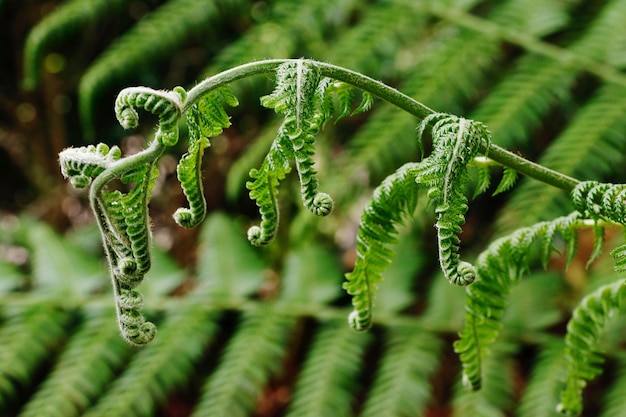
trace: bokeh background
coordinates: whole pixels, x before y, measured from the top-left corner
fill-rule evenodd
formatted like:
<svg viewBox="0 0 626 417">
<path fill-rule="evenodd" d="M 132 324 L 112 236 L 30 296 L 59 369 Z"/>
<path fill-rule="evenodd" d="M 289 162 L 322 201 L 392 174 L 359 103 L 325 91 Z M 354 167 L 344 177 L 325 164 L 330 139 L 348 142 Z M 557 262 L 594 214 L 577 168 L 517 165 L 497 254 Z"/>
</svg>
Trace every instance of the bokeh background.
<svg viewBox="0 0 626 417">
<path fill-rule="evenodd" d="M 538 264 L 512 291 L 501 338 L 486 369 L 483 390 L 469 394 L 460 384 L 460 366 L 451 346 L 463 324 L 464 290 L 449 286 L 439 273 L 432 209 L 424 202 L 402 230 L 396 257 L 380 289 L 376 327 L 367 335 L 353 333 L 344 320 L 351 308 L 340 284 L 354 263 L 358 218 L 374 187 L 403 163 L 420 157 L 415 135 L 416 119 L 378 101 L 370 112 L 327 125 L 316 142 L 320 187 L 335 198 L 336 211 L 328 218 L 314 219 L 301 207 L 297 179 L 292 176 L 281 185 L 281 228 L 276 242 L 264 249 L 251 248 L 245 240 L 245 229 L 259 220 L 256 205 L 247 196 L 248 171 L 260 164 L 281 121 L 257 101 L 272 90 L 272 77 L 259 76 L 232 84 L 241 105 L 230 110 L 232 126 L 212 141 L 204 159 L 204 185 L 210 216 L 200 228 L 191 231 L 177 227 L 170 215 L 185 202 L 174 172 L 177 160 L 185 151 L 185 139 L 160 161 L 160 176 L 150 205 L 156 262 L 141 291 L 146 295 L 146 314 L 160 326 L 157 340 L 144 349 L 129 348 L 117 335 L 106 266 L 85 192 L 72 189 L 60 175 L 57 154 L 66 147 L 103 142 L 135 153 L 153 137 L 155 118 L 142 114 L 139 128 L 125 132 L 114 119 L 113 102 L 123 87 L 142 85 L 158 89 L 189 88 L 212 74 L 258 59 L 306 57 L 344 66 L 388 83 L 430 107 L 483 121 L 491 129 L 494 142 L 577 178 L 624 182 L 624 151 L 626 147 L 626 1 L 534 0 L 310 0 L 70 0 L 64 1 L 0 0 L 0 414 L 10 416 L 442 416 L 555 416 L 561 372 L 563 334 L 572 309 L 586 293 L 616 278 L 608 255 L 585 267 L 594 242 L 591 232 L 579 235 L 579 253 L 565 270 L 565 258 L 556 252 L 545 271 Z M 573 210 L 566 194 L 522 178 L 511 191 L 491 197 L 502 174 L 496 169 L 490 190 L 472 201 L 462 236 L 462 252 L 473 260 L 496 236 Z M 585 391 L 586 416 L 626 416 L 620 398 L 626 383 L 623 320 L 615 320 L 605 338 L 606 372 Z M 622 236 L 618 230 L 607 230 L 607 249 Z"/>
</svg>

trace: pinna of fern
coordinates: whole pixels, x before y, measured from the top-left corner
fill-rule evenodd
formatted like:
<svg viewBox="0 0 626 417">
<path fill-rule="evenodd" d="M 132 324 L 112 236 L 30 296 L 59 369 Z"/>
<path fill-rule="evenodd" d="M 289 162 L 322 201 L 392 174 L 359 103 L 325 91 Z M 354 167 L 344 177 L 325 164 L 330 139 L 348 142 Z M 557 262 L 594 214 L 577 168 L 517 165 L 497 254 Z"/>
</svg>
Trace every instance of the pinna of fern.
<svg viewBox="0 0 626 417">
<path fill-rule="evenodd" d="M 466 289 L 466 320 L 464 329 L 460 332 L 460 339 L 454 343 L 454 349 L 460 357 L 463 367 L 463 379 L 466 386 L 475 390 L 481 388 L 482 372 L 482 365 L 489 354 L 502 326 L 501 321 L 507 302 L 506 298 L 513 283 L 517 281 L 530 266 L 529 252 L 536 241 L 540 243 L 542 261 L 546 263 L 553 250 L 553 242 L 557 234 L 561 235 L 567 244 L 569 261 L 574 257 L 577 241 L 576 228 L 587 226 L 577 211 L 567 216 L 557 218 L 551 221 L 541 222 L 529 227 L 520 229 L 493 242 L 479 257 L 476 263 L 478 279 Z"/>
<path fill-rule="evenodd" d="M 470 263 L 459 260 L 459 235 L 468 207 L 465 194 L 469 178 L 468 163 L 478 154 L 479 146 L 489 147 L 490 135 L 485 126 L 480 123 L 444 113 L 435 113 L 424 118 L 418 127 L 418 135 L 420 140 L 429 123 L 434 122 L 432 129 L 433 152 L 420 163 L 408 163 L 384 180 L 374 193 L 361 218 L 357 238 L 357 260 L 353 271 L 346 275 L 347 281 L 343 286 L 353 298 L 354 311 L 349 315 L 349 323 L 355 330 L 367 330 L 371 325 L 373 300 L 377 285 L 382 281 L 382 273 L 390 263 L 394 252 L 390 245 L 396 242 L 396 229 L 405 214 L 412 213 L 416 206 L 418 188 L 415 183 L 428 187 L 428 197 L 433 202 L 437 216 L 436 228 L 438 233 L 439 261 L 446 277 L 453 284 L 464 286 L 472 283 L 476 275 L 475 269 Z"/>
<path fill-rule="evenodd" d="M 276 69 L 276 87 L 272 93 L 261 98 L 262 106 L 273 108 L 276 112 L 285 116 L 284 122 L 279 129 L 275 140 L 260 169 L 254 169 L 249 173 L 253 180 L 245 185 L 250 191 L 250 197 L 256 201 L 262 217 L 261 225 L 250 228 L 248 236 L 251 243 L 258 246 L 269 243 L 275 234 L 278 226 L 279 214 L 276 198 L 278 184 L 290 170 L 289 160 L 293 160 L 300 179 L 302 202 L 313 213 L 319 216 L 324 216 L 330 213 L 333 207 L 333 202 L 329 195 L 318 191 L 318 182 L 314 166 L 314 136 L 322 126 L 327 115 L 327 108 L 323 108 L 325 91 L 330 81 L 320 76 L 318 68 L 304 60 L 286 61 Z"/>
</svg>

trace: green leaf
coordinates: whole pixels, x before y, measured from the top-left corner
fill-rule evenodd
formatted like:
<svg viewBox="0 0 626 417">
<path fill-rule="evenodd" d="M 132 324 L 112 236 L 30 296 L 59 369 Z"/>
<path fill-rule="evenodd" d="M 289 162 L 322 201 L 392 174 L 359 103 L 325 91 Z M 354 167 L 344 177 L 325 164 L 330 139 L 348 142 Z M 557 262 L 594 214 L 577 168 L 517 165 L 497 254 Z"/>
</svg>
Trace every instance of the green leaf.
<svg viewBox="0 0 626 417">
<path fill-rule="evenodd" d="M 225 298 L 239 298 L 248 296 L 258 290 L 265 278 L 264 270 L 268 267 L 257 251 L 249 245 L 243 236 L 237 222 L 222 213 L 213 213 L 203 224 L 201 234 L 197 270 L 198 277 L 201 282 L 199 291 L 214 299 Z"/>
<path fill-rule="evenodd" d="M 289 252 L 285 260 L 285 266 L 281 278 L 281 300 L 310 306 L 326 304 L 336 299 L 341 291 L 341 283 L 343 276 L 341 267 L 335 255 L 327 249 L 319 245 L 311 244 L 305 244 Z"/>
</svg>

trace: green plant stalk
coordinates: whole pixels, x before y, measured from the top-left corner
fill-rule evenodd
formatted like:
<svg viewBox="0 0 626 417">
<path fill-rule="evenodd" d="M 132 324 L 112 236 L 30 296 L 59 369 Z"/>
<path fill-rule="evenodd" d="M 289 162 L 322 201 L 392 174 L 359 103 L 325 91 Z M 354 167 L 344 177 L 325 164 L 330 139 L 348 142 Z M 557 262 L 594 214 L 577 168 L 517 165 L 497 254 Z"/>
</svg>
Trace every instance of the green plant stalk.
<svg viewBox="0 0 626 417">
<path fill-rule="evenodd" d="M 361 89 L 415 116 L 420 120 L 436 112 L 423 104 L 395 89 L 381 82 L 354 71 L 327 63 L 310 61 L 319 68 L 321 75 L 344 82 Z M 479 152 L 495 161 L 524 175 L 569 192 L 578 184 L 578 180 L 528 160 L 496 145 L 483 142 L 479 147 Z M 254 62 L 235 67 L 207 79 L 188 91 L 187 99 L 182 108 L 183 113 L 204 95 L 228 83 L 254 75 L 274 72 L 279 65 L 292 60 L 280 59 L 273 59 Z"/>
</svg>

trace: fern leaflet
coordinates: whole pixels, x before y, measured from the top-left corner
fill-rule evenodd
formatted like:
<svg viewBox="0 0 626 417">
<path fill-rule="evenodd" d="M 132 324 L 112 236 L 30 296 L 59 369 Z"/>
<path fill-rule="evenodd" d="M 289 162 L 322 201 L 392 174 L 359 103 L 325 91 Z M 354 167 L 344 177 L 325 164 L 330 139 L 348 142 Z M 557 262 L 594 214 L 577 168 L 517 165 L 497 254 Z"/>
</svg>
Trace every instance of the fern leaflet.
<svg viewBox="0 0 626 417">
<path fill-rule="evenodd" d="M 586 226 L 578 212 L 574 212 L 568 216 L 561 217 L 549 222 L 542 222 L 529 227 L 520 229 L 512 234 L 494 241 L 479 257 L 477 261 L 478 279 L 466 289 L 466 323 L 459 340 L 454 343 L 454 349 L 460 356 L 463 366 L 463 376 L 464 384 L 475 390 L 481 387 L 481 372 L 482 365 L 498 335 L 501 327 L 501 320 L 507 303 L 506 298 L 512 283 L 518 280 L 521 275 L 529 266 L 528 255 L 532 246 L 537 240 L 540 244 L 542 261 L 546 262 L 553 250 L 552 242 L 558 232 L 562 235 L 567 245 L 569 258 L 571 258 L 576 247 L 576 228 Z"/>
<path fill-rule="evenodd" d="M 421 139 L 427 124 L 434 122 L 431 132 L 434 148 L 432 154 L 421 162 L 417 176 L 417 182 L 428 187 L 428 197 L 434 203 L 437 216 L 436 226 L 438 235 L 440 264 L 446 278 L 452 283 L 463 286 L 471 284 L 476 276 L 476 269 L 470 264 L 459 259 L 459 250 L 461 226 L 465 220 L 464 216 L 468 208 L 465 194 L 469 177 L 467 165 L 478 154 L 478 148 L 483 142 L 490 143 L 490 134 L 486 127 L 481 123 L 442 113 L 437 113 L 425 118 L 418 127 L 418 134 Z"/>
<path fill-rule="evenodd" d="M 187 111 L 187 124 L 189 132 L 189 142 L 188 151 L 180 160 L 177 167 L 177 174 L 184 193 L 189 203 L 189 208 L 179 208 L 174 215 L 175 222 L 184 227 L 191 228 L 197 226 L 204 218 L 206 214 L 206 203 L 203 192 L 201 173 L 201 164 L 205 148 L 211 145 L 208 139 L 221 134 L 223 129 L 230 126 L 230 120 L 223 107 L 222 101 L 231 106 L 237 106 L 239 102 L 228 87 L 223 87 L 215 91 L 213 91 L 201 99 Z"/>
<path fill-rule="evenodd" d="M 622 279 L 615 283 L 603 286 L 584 298 L 575 310 L 568 324 L 567 330 L 565 356 L 567 363 L 567 373 L 565 379 L 565 388 L 561 391 L 560 402 L 558 409 L 561 413 L 576 416 L 582 412 L 582 391 L 586 385 L 586 381 L 592 379 L 602 371 L 599 365 L 603 362 L 603 358 L 598 354 L 598 344 L 601 333 L 608 320 L 617 313 L 623 311 L 623 306 L 626 295 L 626 285 Z"/>
<path fill-rule="evenodd" d="M 418 188 L 415 183 L 415 177 L 418 167 L 418 163 L 407 163 L 383 181 L 381 185 L 376 188 L 370 201 L 365 208 L 361 217 L 357 237 L 357 258 L 353 271 L 346 275 L 347 282 L 343 283 L 343 288 L 353 297 L 352 302 L 354 310 L 349 317 L 349 324 L 356 330 L 366 330 L 371 327 L 373 302 L 377 286 L 382 280 L 382 273 L 390 264 L 394 251 L 389 246 L 397 242 L 397 225 L 401 223 L 404 216 L 413 212 L 417 203 Z"/>
<path fill-rule="evenodd" d="M 256 201 L 262 216 L 261 226 L 255 226 L 249 230 L 248 235 L 251 242 L 256 245 L 268 244 L 276 233 L 278 222 L 278 209 L 276 200 L 277 186 L 289 170 L 289 159 L 294 160 L 300 179 L 302 200 L 305 207 L 318 216 L 325 216 L 333 209 L 333 201 L 327 194 L 319 192 L 314 163 L 314 136 L 323 124 L 325 111 L 322 107 L 324 92 L 328 82 L 322 82 L 317 67 L 305 60 L 289 61 L 278 67 L 276 73 L 276 87 L 272 93 L 261 98 L 261 104 L 272 109 L 286 117 L 279 130 L 277 136 L 260 169 L 251 171 L 250 175 L 254 181 L 246 183 L 247 188 L 251 190 L 250 197 Z"/>
</svg>

